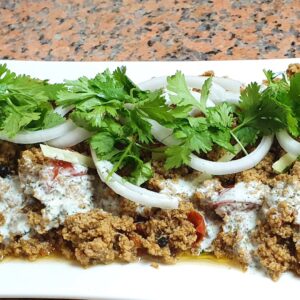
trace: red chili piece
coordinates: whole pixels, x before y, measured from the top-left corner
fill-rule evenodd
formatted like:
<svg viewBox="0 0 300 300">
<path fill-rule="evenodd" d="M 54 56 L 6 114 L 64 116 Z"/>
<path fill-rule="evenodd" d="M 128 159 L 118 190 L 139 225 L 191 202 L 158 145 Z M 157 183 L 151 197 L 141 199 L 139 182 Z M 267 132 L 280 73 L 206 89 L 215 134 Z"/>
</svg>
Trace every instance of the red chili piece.
<svg viewBox="0 0 300 300">
<path fill-rule="evenodd" d="M 53 181 L 57 177 L 61 168 L 65 169 L 69 169 L 74 170 L 73 165 L 72 163 L 67 162 L 59 160 L 54 160 L 53 163 L 54 167 L 53 174 Z"/>
<path fill-rule="evenodd" d="M 193 224 L 196 230 L 197 238 L 196 243 L 203 239 L 206 233 L 205 223 L 204 219 L 202 215 L 196 211 L 190 211 L 187 216 L 189 221 Z"/>
</svg>

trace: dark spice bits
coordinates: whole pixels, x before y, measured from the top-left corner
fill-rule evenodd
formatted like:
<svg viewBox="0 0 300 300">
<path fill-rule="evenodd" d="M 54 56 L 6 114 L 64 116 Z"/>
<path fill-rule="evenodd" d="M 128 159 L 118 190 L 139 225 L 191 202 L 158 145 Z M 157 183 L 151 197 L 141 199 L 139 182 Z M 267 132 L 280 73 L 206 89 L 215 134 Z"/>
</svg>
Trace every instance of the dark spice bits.
<svg viewBox="0 0 300 300">
<path fill-rule="evenodd" d="M 5 165 L 0 165 L 0 177 L 3 177 L 4 178 L 11 174 L 11 171 L 9 167 Z"/>
<path fill-rule="evenodd" d="M 157 241 L 158 245 L 162 248 L 166 246 L 168 243 L 168 238 L 164 236 L 160 237 Z"/>
</svg>

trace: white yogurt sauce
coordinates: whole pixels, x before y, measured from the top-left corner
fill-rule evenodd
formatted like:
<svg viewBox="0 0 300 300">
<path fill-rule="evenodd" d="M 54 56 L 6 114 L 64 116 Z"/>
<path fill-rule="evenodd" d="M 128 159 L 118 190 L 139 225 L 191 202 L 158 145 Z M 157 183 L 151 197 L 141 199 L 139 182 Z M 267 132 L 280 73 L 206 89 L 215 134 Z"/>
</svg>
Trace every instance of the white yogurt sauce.
<svg viewBox="0 0 300 300">
<path fill-rule="evenodd" d="M 201 242 L 199 249 L 199 254 L 204 251 L 206 252 L 210 252 L 214 249 L 212 249 L 212 244 L 213 242 L 216 238 L 220 230 L 220 224 L 208 218 L 205 218 L 206 228 L 206 235 L 202 241 Z"/>
<path fill-rule="evenodd" d="M 257 220 L 257 210 L 253 209 L 254 210 L 240 211 L 234 211 L 224 219 L 224 224 L 222 227 L 223 231 L 227 233 L 230 232 L 237 232 L 241 239 L 235 249 L 232 249 L 236 252 L 243 251 L 246 256 L 247 263 L 253 266 L 254 262 L 252 256 L 252 252 L 255 248 L 251 240 L 251 234 L 253 230 L 256 226 Z"/>
<path fill-rule="evenodd" d="M 207 180 L 203 181 L 203 177 L 201 173 L 200 175 L 189 180 L 183 178 L 162 180 L 161 183 L 162 189 L 160 193 L 176 196 L 181 196 L 184 198 L 189 198 L 193 196 L 197 192 L 204 194 L 206 198 L 210 198 L 218 195 L 218 190 L 221 186 L 219 181 L 217 179 Z"/>
<path fill-rule="evenodd" d="M 212 200 L 219 202 L 235 201 L 242 202 L 246 202 L 261 205 L 263 200 L 266 195 L 270 190 L 269 186 L 263 184 L 255 181 L 250 181 L 252 182 L 240 182 L 236 184 L 233 188 L 226 189 L 225 191 L 220 193 L 219 197 L 214 197 Z"/>
<path fill-rule="evenodd" d="M 25 198 L 20 187 L 20 183 L 17 176 L 11 176 L 13 177 L 0 178 L 0 213 L 4 215 L 5 221 L 4 225 L 0 226 L 0 234 L 3 238 L 4 242 L 8 242 L 11 237 L 18 235 L 23 235 L 29 232 L 30 228 L 28 223 L 27 216 L 22 211 L 25 205 Z"/>
<path fill-rule="evenodd" d="M 47 225 L 45 229 L 48 230 L 52 228 L 56 228 L 63 223 L 66 217 L 75 213 L 86 212 L 90 210 L 94 207 L 93 198 L 94 189 L 93 184 L 95 179 L 94 176 L 87 175 L 87 168 L 80 165 L 73 165 L 73 168 L 59 168 L 58 171 L 57 176 L 54 176 L 56 167 L 49 164 L 50 165 L 37 166 L 35 171 L 30 174 L 22 174 L 22 187 L 27 194 L 29 194 L 41 202 L 46 207 L 41 210 L 43 218 L 47 221 Z M 31 168 L 35 168 L 34 163 Z"/>
<path fill-rule="evenodd" d="M 295 224 L 296 224 L 300 225 L 300 182 L 297 181 L 292 183 L 282 182 L 284 181 L 279 181 L 273 188 L 266 198 L 265 204 L 263 208 L 263 212 L 266 214 L 269 209 L 273 207 L 277 207 L 280 202 L 286 201 L 297 213 L 296 219 L 295 220 Z"/>
</svg>

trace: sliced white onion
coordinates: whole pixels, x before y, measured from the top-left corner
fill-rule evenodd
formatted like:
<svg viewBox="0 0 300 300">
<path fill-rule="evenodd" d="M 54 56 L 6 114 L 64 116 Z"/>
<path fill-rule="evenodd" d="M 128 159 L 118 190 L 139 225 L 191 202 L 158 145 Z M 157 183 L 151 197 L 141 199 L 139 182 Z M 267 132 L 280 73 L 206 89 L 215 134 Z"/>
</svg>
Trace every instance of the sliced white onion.
<svg viewBox="0 0 300 300">
<path fill-rule="evenodd" d="M 240 90 L 243 85 L 241 82 L 230 78 L 224 77 L 213 77 L 213 82 L 214 82 L 224 88 L 225 90 L 236 93 L 240 93 Z"/>
<path fill-rule="evenodd" d="M 55 139 L 53 139 L 47 142 L 48 145 L 59 148 L 64 148 L 71 147 L 82 142 L 87 139 L 92 135 L 92 133 L 80 127 L 78 127 L 70 131 L 66 134 Z"/>
<path fill-rule="evenodd" d="M 212 85 L 211 87 L 209 97 L 210 100 L 216 103 L 220 103 L 226 101 L 232 103 L 238 103 L 240 96 L 240 92 L 236 85 L 235 88 L 227 90 L 223 87 L 229 88 L 230 84 L 229 83 L 230 80 L 231 84 L 233 80 L 225 78 L 219 78 L 218 81 L 223 83 L 224 87 L 220 85 L 213 79 Z M 140 83 L 139 86 L 141 89 L 148 90 L 153 90 L 166 87 L 167 85 L 167 75 L 162 77 L 156 77 L 144 82 Z M 201 76 L 185 76 L 186 81 L 188 86 L 192 88 L 199 88 L 201 89 L 207 77 Z"/>
<path fill-rule="evenodd" d="M 211 161 L 200 158 L 193 154 L 191 156 L 191 160 L 189 166 L 196 170 L 201 172 L 206 173 L 213 175 L 221 175 L 232 174 L 236 173 L 252 168 L 256 165 L 263 159 L 270 149 L 273 141 L 273 136 L 266 136 L 262 138 L 260 143 L 256 149 L 248 155 L 240 159 L 235 160 L 231 161 L 222 162 L 218 161 Z M 164 144 L 168 146 L 179 144 L 179 141 L 176 140 L 172 134 L 172 130 L 161 125 L 154 121 L 151 121 L 152 127 L 151 131 L 153 136 L 159 141 Z"/>
<path fill-rule="evenodd" d="M 57 148 L 46 145 L 40 144 L 40 147 L 44 156 L 52 159 L 64 161 L 69 162 L 73 164 L 77 164 L 90 168 L 95 168 L 94 162 L 90 156 L 87 156 L 77 152 L 64 149 Z"/>
<path fill-rule="evenodd" d="M 146 90 L 155 90 L 161 88 L 163 88 L 167 86 L 167 76 L 162 76 L 164 77 L 156 77 L 144 82 L 139 84 L 139 88 Z M 210 90 L 209 98 L 214 102 L 220 102 L 222 98 L 223 99 L 224 99 L 225 89 L 223 88 L 219 85 L 213 82 L 212 81 L 212 86 Z M 193 88 L 197 88 L 201 89 L 207 77 L 193 76 L 185 76 L 186 81 L 188 86 Z"/>
<path fill-rule="evenodd" d="M 111 177 L 107 179 L 108 176 L 113 167 L 113 165 L 108 161 L 102 160 L 98 160 L 95 153 L 93 149 L 91 149 L 92 156 L 99 175 L 102 181 L 108 185 L 114 192 L 123 197 L 141 205 L 148 207 L 156 207 L 164 209 L 174 209 L 178 208 L 179 203 L 179 199 L 176 197 L 166 195 L 157 193 L 135 185 L 127 181 L 117 174 L 113 173 Z"/>
<path fill-rule="evenodd" d="M 244 171 L 252 168 L 256 166 L 266 155 L 269 151 L 271 147 L 273 140 L 273 136 L 264 136 L 256 149 L 248 155 L 242 158 L 235 160 L 227 162 L 221 162 L 211 161 L 200 158 L 193 154 L 191 156 L 191 160 L 189 164 L 192 168 L 199 171 L 208 173 L 214 175 L 221 175 L 232 174 Z"/>
<path fill-rule="evenodd" d="M 277 139 L 281 147 L 288 153 L 298 156 L 300 155 L 300 143 L 296 140 L 291 137 L 287 131 L 283 130 L 282 130 L 276 134 Z"/>
<path fill-rule="evenodd" d="M 69 106 L 65 107 L 61 106 L 59 106 L 55 108 L 54 111 L 54 112 L 63 117 L 68 113 L 75 107 L 73 106 Z"/>
<path fill-rule="evenodd" d="M 225 91 L 224 97 L 221 102 L 220 100 L 218 103 L 223 102 L 225 101 L 229 103 L 238 104 L 240 100 L 240 93 L 237 93 L 229 91 Z"/>
<path fill-rule="evenodd" d="M 268 152 L 273 142 L 273 136 L 267 136 L 262 138 L 262 140 L 257 148 L 250 154 L 240 159 L 226 162 L 218 162 L 202 159 L 193 154 L 191 156 L 191 161 L 189 165 L 196 170 L 214 175 L 223 175 L 237 173 L 252 168 L 261 161 Z M 172 134 L 172 130 L 152 121 L 152 127 L 151 131 L 154 137 L 159 141 L 168 146 L 177 144 L 179 143 Z M 236 90 L 242 85 L 235 82 L 235 87 L 231 87 L 231 91 L 225 91 L 225 89 L 221 87 L 217 88 L 212 87 L 211 92 L 215 90 L 216 94 L 221 90 L 222 94 L 218 97 L 209 95 L 214 102 L 221 102 L 226 101 L 235 103 L 239 101 L 239 92 Z M 152 90 L 165 87 L 167 84 L 167 77 L 157 77 L 140 84 L 140 88 Z M 208 77 L 186 76 L 186 79 L 188 86 L 196 88 L 201 88 L 206 78 Z M 223 83 L 224 86 L 229 90 L 229 81 L 224 80 L 218 81 Z M 232 80 L 230 84 L 234 84 Z M 216 83 L 215 86 L 219 86 Z"/>
<path fill-rule="evenodd" d="M 42 130 L 34 131 L 24 131 L 18 134 L 12 138 L 10 138 L 0 132 L 0 140 L 3 140 L 15 143 L 22 144 L 32 144 L 45 142 L 56 138 L 64 135 L 71 130 L 72 130 L 77 126 L 70 120 L 68 120 L 62 124 L 59 125 L 52 128 Z"/>
<path fill-rule="evenodd" d="M 173 135 L 173 130 L 169 128 L 167 128 L 161 125 L 157 122 L 153 120 L 148 120 L 151 124 L 152 125 L 151 130 L 152 135 L 154 136 L 156 140 L 157 140 L 163 144 L 169 146 L 173 145 L 177 145 L 180 143 Z"/>
</svg>

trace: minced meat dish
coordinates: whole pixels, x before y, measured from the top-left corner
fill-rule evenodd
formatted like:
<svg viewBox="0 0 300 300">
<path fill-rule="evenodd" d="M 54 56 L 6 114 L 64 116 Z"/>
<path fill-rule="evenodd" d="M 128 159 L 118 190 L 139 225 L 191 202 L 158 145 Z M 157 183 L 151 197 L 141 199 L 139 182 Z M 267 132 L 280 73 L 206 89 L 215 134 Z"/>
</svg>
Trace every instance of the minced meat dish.
<svg viewBox="0 0 300 300">
<path fill-rule="evenodd" d="M 199 256 L 206 252 L 215 257 L 233 260 L 246 269 L 250 267 L 262 269 L 275 281 L 286 270 L 300 276 L 300 163 L 298 159 L 300 152 L 297 112 L 287 107 L 287 100 L 300 102 L 300 98 L 294 85 L 300 83 L 299 66 L 295 64 L 288 67 L 287 76 L 280 80 L 270 71 L 266 72 L 267 79 L 264 86 L 252 85 L 245 87 L 230 79 L 215 77 L 212 71 L 198 77 L 199 85 L 189 90 L 183 75 L 180 71 L 168 78 L 166 91 L 159 85 L 155 91 L 147 81 L 144 86 L 145 92 L 136 86 L 127 78 L 122 68 L 111 74 L 109 70 L 97 75 L 86 88 L 97 89 L 90 100 L 89 92 L 78 105 L 78 87 L 67 86 L 56 94 L 57 86 L 48 84 L 56 98 L 47 100 L 45 91 L 43 101 L 49 101 L 51 110 L 44 114 L 55 114 L 52 120 L 56 125 L 49 128 L 33 119 L 15 132 L 0 120 L 0 258 L 20 257 L 32 260 L 51 255 L 60 255 L 83 266 L 124 262 L 128 263 L 146 259 L 156 268 L 158 263 L 174 264 L 183 255 Z M 32 97 L 29 92 L 25 98 L 10 98 L 22 108 L 22 100 Z M 3 110 L 0 101 L 0 112 L 8 118 L 7 110 Z M 218 100 L 220 90 L 227 101 Z M 285 95 L 284 106 L 277 95 Z M 204 93 L 211 88 L 210 98 Z M 105 85 L 110 79 L 113 87 Z M 271 102 L 273 106 L 271 110 L 266 109 Z M 200 102 L 194 100 L 201 94 Z M 42 134 L 51 135 L 47 140 Z M 176 85 L 183 89 L 178 93 Z M 63 136 L 58 136 L 60 131 L 65 132 Z"/>
</svg>

